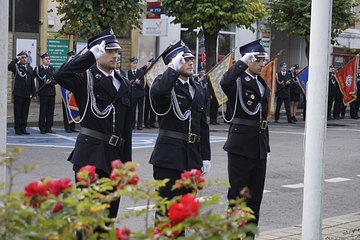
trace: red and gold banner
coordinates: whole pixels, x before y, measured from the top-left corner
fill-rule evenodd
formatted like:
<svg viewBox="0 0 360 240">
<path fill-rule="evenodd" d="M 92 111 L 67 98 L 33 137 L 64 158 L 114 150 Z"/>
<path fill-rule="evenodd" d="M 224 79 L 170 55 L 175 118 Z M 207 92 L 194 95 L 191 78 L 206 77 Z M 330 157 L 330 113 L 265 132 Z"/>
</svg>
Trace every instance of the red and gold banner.
<svg viewBox="0 0 360 240">
<path fill-rule="evenodd" d="M 343 102 L 345 105 L 350 103 L 356 100 L 356 85 L 357 69 L 359 58 L 358 54 L 356 56 L 349 61 L 343 68 L 336 73 L 336 78 L 341 91 L 343 95 Z"/>
<path fill-rule="evenodd" d="M 275 110 L 275 101 L 276 81 L 276 74 L 277 58 L 275 58 L 266 65 L 261 72 L 260 75 L 266 82 L 268 86 L 270 89 L 270 96 L 268 110 L 268 115 L 271 116 L 274 114 Z"/>
</svg>

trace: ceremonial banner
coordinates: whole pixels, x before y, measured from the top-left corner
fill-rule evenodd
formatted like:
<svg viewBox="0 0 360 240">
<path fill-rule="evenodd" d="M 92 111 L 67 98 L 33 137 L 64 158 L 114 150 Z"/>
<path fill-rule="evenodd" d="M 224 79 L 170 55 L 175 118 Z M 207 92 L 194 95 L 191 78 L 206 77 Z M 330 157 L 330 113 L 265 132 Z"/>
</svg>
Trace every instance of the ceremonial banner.
<svg viewBox="0 0 360 240">
<path fill-rule="evenodd" d="M 357 69 L 359 58 L 358 60 L 359 55 L 357 55 L 349 61 L 343 68 L 336 73 L 336 78 L 340 89 L 343 95 L 343 102 L 345 105 L 350 103 L 357 99 L 356 92 L 356 83 Z"/>
<path fill-rule="evenodd" d="M 261 77 L 265 80 L 267 84 L 270 89 L 270 96 L 268 110 L 268 115 L 271 116 L 274 114 L 275 110 L 275 105 L 274 100 L 275 102 L 276 81 L 276 74 L 277 58 L 275 58 L 275 59 L 269 62 L 263 69 L 260 74 Z"/>
<path fill-rule="evenodd" d="M 300 72 L 297 76 L 296 80 L 297 80 L 302 91 L 305 96 L 306 96 L 306 92 L 308 79 L 308 66 L 306 67 L 300 71 Z"/>
<path fill-rule="evenodd" d="M 216 98 L 219 106 L 227 102 L 227 97 L 221 88 L 220 83 L 221 80 L 226 71 L 229 69 L 232 64 L 233 55 L 233 51 L 227 55 L 217 64 L 210 70 L 207 74 Z"/>
<path fill-rule="evenodd" d="M 146 72 L 144 76 L 145 82 L 145 83 L 150 87 L 155 78 L 160 74 L 164 74 L 163 73 L 166 69 L 167 68 L 163 60 L 162 56 L 156 59 L 156 60 L 150 67 Z"/>
<path fill-rule="evenodd" d="M 75 101 L 75 98 L 73 94 L 67 90 L 65 88 L 61 87 L 62 98 L 65 106 L 67 118 L 69 123 L 71 123 L 75 121 L 72 119 L 78 120 L 80 119 L 80 115 L 79 110 Z"/>
</svg>

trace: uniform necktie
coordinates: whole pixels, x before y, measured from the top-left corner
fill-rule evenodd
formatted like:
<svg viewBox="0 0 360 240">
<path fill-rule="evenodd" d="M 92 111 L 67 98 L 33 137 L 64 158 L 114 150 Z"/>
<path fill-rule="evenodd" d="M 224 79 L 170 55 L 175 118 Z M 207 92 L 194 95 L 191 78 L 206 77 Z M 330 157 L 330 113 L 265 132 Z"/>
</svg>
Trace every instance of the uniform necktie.
<svg viewBox="0 0 360 240">
<path fill-rule="evenodd" d="M 285 76 L 285 74 L 286 73 L 282 72 L 282 75 Z"/>
<path fill-rule="evenodd" d="M 133 74 L 135 77 L 136 71 L 136 70 L 133 70 Z"/>
<path fill-rule="evenodd" d="M 117 89 L 115 90 L 119 90 L 120 86 L 120 82 L 116 79 L 110 75 L 108 77 L 112 82 L 113 86 Z"/>
<path fill-rule="evenodd" d="M 195 97 L 192 95 L 195 95 L 193 94 L 195 93 L 190 91 L 190 87 L 188 82 L 185 82 L 184 85 L 187 90 L 187 91 L 191 97 L 191 98 Z"/>
</svg>

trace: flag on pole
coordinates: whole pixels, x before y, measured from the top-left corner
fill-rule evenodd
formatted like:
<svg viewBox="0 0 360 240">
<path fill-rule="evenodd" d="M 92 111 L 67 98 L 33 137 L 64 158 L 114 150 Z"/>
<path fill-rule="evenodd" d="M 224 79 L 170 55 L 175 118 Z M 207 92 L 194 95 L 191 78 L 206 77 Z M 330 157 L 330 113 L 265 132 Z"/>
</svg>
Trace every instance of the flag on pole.
<svg viewBox="0 0 360 240">
<path fill-rule="evenodd" d="M 356 86 L 357 68 L 359 60 L 359 55 L 357 55 L 349 61 L 343 68 L 336 73 L 336 79 L 338 83 L 340 89 L 343 95 L 343 102 L 345 105 L 350 103 L 356 100 L 357 96 L 356 95 Z"/>
<path fill-rule="evenodd" d="M 62 99 L 63 100 L 66 111 L 67 118 L 69 123 L 73 123 L 75 121 L 72 119 L 79 120 L 80 118 L 80 113 L 76 103 L 75 98 L 73 94 L 67 90 L 65 88 L 61 87 Z"/>
<path fill-rule="evenodd" d="M 307 85 L 308 79 L 308 66 L 307 66 L 301 70 L 297 76 L 296 79 L 297 80 L 302 91 L 305 96 L 306 96 Z"/>
<path fill-rule="evenodd" d="M 227 70 L 231 67 L 232 63 L 233 56 L 233 52 L 231 52 L 228 54 L 218 63 L 207 73 L 209 81 L 210 82 L 219 106 L 227 102 L 227 97 L 223 91 L 220 85 L 220 82 L 223 76 Z"/>
<path fill-rule="evenodd" d="M 263 69 L 260 74 L 261 77 L 265 80 L 267 84 L 270 89 L 270 96 L 268 110 L 269 116 L 272 116 L 275 112 L 275 101 L 276 81 L 276 74 L 277 58 L 276 58 L 271 61 L 267 63 L 267 64 Z"/>
</svg>

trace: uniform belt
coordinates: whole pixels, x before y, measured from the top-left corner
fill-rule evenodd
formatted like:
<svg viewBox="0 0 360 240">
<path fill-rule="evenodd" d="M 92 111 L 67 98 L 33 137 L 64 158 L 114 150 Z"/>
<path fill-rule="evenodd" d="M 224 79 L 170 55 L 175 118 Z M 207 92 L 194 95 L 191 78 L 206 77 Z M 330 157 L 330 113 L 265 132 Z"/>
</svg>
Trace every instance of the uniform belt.
<svg viewBox="0 0 360 240">
<path fill-rule="evenodd" d="M 116 147 L 123 147 L 125 140 L 122 138 L 116 135 L 112 134 L 107 134 L 97 131 L 87 128 L 83 127 L 80 129 L 80 133 L 97 139 L 102 140 L 106 142 L 110 145 Z"/>
<path fill-rule="evenodd" d="M 260 127 L 262 129 L 266 129 L 268 126 L 268 122 L 267 120 L 263 120 L 259 121 L 246 119 L 238 118 L 234 118 L 232 121 L 233 124 L 236 124 L 250 126 Z"/>
<path fill-rule="evenodd" d="M 177 139 L 183 140 L 191 144 L 200 142 L 200 136 L 193 133 L 184 133 L 168 130 L 160 129 L 159 131 L 159 135 L 161 136 L 165 136 Z"/>
</svg>

